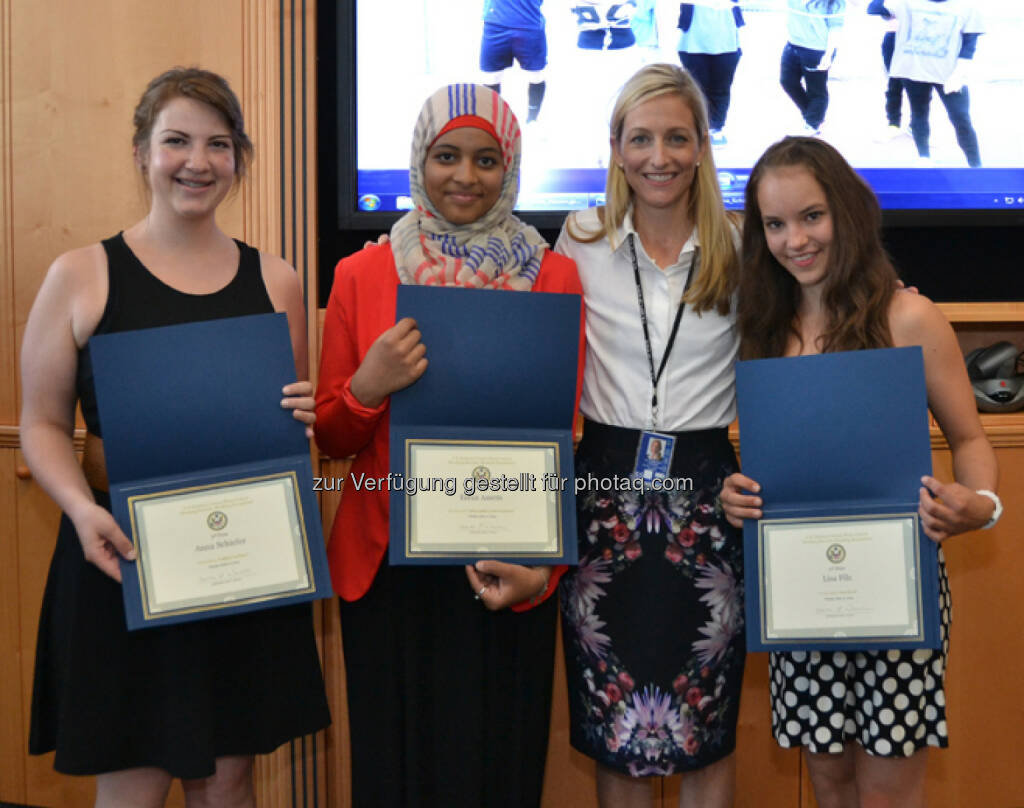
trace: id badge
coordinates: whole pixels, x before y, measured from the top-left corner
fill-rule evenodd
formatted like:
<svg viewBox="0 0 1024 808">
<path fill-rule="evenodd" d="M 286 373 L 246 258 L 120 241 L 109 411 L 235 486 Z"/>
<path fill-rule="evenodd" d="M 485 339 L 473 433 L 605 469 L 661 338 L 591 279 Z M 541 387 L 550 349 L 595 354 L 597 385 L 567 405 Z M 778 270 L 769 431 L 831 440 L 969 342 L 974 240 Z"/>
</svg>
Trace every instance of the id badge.
<svg viewBox="0 0 1024 808">
<path fill-rule="evenodd" d="M 675 441 L 675 437 L 660 433 L 644 431 L 640 435 L 633 476 L 647 481 L 651 481 L 656 478 L 667 479 L 670 470 Z"/>
</svg>

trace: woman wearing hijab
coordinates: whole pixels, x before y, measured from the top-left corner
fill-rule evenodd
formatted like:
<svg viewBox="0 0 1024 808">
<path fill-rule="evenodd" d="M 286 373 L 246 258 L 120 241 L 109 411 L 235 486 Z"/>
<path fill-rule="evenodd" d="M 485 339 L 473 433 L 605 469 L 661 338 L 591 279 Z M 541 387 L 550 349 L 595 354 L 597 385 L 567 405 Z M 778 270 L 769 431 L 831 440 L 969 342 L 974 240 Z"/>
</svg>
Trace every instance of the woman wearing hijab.
<svg viewBox="0 0 1024 808">
<path fill-rule="evenodd" d="M 334 586 L 340 596 L 352 744 L 353 806 L 529 807 L 540 803 L 550 710 L 556 607 L 553 593 L 561 570 L 481 560 L 473 567 L 390 567 L 385 556 L 389 531 L 388 492 L 348 486 L 331 532 L 328 550 Z M 400 283 L 541 292 L 581 293 L 574 262 L 549 250 L 538 232 L 511 215 L 519 188 L 520 126 L 508 105 L 494 91 L 478 85 L 452 85 L 438 91 L 425 102 L 414 129 L 409 182 L 415 207 L 393 226 L 389 244 L 371 246 L 339 262 L 327 310 L 316 409 L 319 448 L 334 457 L 354 456 L 352 478 L 387 478 L 390 394 L 415 382 L 427 368 L 427 350 L 412 318 L 395 321 L 397 288 Z"/>
</svg>

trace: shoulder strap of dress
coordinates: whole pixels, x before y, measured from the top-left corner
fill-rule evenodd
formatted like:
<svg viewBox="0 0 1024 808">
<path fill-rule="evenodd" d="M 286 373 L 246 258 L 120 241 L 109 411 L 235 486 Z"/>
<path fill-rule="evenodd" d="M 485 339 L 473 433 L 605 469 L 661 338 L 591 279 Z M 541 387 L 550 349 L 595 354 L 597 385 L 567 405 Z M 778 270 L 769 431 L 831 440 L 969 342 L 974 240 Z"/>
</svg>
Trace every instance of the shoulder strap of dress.
<svg viewBox="0 0 1024 808">
<path fill-rule="evenodd" d="M 274 309 L 263 277 L 259 250 L 239 240 L 234 239 L 240 251 L 239 269 L 235 281 L 232 285 L 235 294 L 242 294 L 244 298 L 254 304 L 265 305 L 270 310 Z"/>
<path fill-rule="evenodd" d="M 132 255 L 123 237 L 123 231 L 102 241 L 101 243 L 106 253 L 108 261 L 108 270 L 111 274 L 118 268 L 123 266 L 132 260 Z"/>
<path fill-rule="evenodd" d="M 240 262 L 239 266 L 242 273 L 248 276 L 254 273 L 258 278 L 261 268 L 260 263 L 259 250 L 238 239 L 233 239 L 240 250 Z"/>
<path fill-rule="evenodd" d="M 237 239 L 233 239 L 240 250 L 239 268 L 236 283 L 248 289 L 265 291 L 265 285 L 263 281 L 259 250 Z"/>
<path fill-rule="evenodd" d="M 103 313 L 94 333 L 102 333 L 114 311 L 124 287 L 124 275 L 133 262 L 134 257 L 123 238 L 123 230 L 101 242 L 106 255 L 108 285 L 107 298 Z"/>
</svg>

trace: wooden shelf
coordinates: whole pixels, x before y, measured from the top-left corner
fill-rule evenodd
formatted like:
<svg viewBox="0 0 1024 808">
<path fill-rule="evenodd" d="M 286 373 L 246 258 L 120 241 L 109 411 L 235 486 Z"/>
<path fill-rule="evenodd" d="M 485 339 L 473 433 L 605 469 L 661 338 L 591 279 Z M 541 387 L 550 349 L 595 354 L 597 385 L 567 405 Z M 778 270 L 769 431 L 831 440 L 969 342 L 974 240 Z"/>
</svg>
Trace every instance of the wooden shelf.
<svg viewBox="0 0 1024 808">
<path fill-rule="evenodd" d="M 0 425 L 0 449 L 20 449 L 20 438 L 19 427 L 16 425 Z M 76 452 L 81 452 L 84 446 L 85 429 L 79 428 L 74 431 L 73 441 Z"/>
<path fill-rule="evenodd" d="M 989 441 L 994 449 L 1015 448 L 1024 447 L 1024 409 L 1009 413 L 979 413 L 984 430 Z M 931 441 L 933 449 L 948 449 L 948 443 L 931 415 L 929 415 Z"/>
<path fill-rule="evenodd" d="M 984 302 L 980 303 L 938 303 L 937 305 L 951 323 L 986 323 L 1003 324 L 1024 323 L 1024 302 Z"/>
</svg>

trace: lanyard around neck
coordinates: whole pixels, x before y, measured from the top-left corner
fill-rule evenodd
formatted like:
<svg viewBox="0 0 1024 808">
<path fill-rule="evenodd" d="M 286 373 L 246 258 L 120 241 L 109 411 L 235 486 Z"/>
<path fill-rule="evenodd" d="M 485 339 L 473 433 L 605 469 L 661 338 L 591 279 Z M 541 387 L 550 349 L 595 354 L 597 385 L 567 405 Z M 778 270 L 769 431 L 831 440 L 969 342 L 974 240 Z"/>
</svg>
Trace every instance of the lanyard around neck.
<svg viewBox="0 0 1024 808">
<path fill-rule="evenodd" d="M 664 371 L 678 331 L 685 306 L 683 298 L 690 287 L 691 282 L 698 269 L 699 257 L 699 248 L 695 249 L 690 269 L 687 276 L 672 327 L 660 365 L 656 372 L 654 363 L 645 304 L 635 246 L 635 234 L 630 232 L 628 240 L 631 260 L 634 272 L 640 314 L 652 386 L 651 406 L 652 410 L 652 425 L 656 427 L 658 418 L 658 408 L 657 385 Z"/>
</svg>

